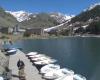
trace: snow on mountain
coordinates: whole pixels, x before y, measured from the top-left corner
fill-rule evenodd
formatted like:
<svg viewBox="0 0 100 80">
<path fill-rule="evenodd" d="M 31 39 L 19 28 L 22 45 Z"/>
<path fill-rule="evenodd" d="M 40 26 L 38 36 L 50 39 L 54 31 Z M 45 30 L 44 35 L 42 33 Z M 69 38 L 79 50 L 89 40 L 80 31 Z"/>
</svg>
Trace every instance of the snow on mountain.
<svg viewBox="0 0 100 80">
<path fill-rule="evenodd" d="M 88 8 L 88 10 L 92 10 L 94 8 L 98 5 L 100 5 L 100 3 L 96 3 L 92 5 Z"/>
<path fill-rule="evenodd" d="M 58 28 L 64 25 L 66 23 L 62 23 L 62 24 L 55 26 L 48 28 L 44 29 L 45 32 L 50 32 L 50 31 Z"/>
<path fill-rule="evenodd" d="M 71 19 L 72 17 L 73 19 L 74 15 L 69 16 L 71 15 L 65 15 L 61 13 L 50 13 L 50 16 L 57 20 L 60 24 L 59 25 L 48 28 L 45 28 L 44 31 L 46 32 L 50 32 L 50 31 L 58 28 L 69 22 Z"/>
<path fill-rule="evenodd" d="M 69 20 L 73 17 L 75 16 L 73 15 L 69 16 L 71 15 L 67 15 L 60 13 L 51 13 L 50 16 L 57 20 L 59 23 L 63 23 L 64 21 Z"/>
<path fill-rule="evenodd" d="M 74 15 L 65 15 L 65 20 L 68 20 L 76 16 Z"/>
<path fill-rule="evenodd" d="M 33 13 L 30 13 L 23 11 L 11 12 L 13 11 L 5 11 L 7 12 L 14 16 L 19 22 L 21 22 L 25 20 L 29 20 L 30 19 L 29 16 Z"/>
<path fill-rule="evenodd" d="M 25 12 L 26 11 L 15 11 L 17 12 L 9 11 L 5 11 L 7 12 L 14 16 L 19 22 L 21 22 L 25 20 L 29 20 L 30 19 L 30 15 L 33 15 L 33 19 L 34 17 L 35 19 L 37 14 Z M 71 15 L 65 15 L 61 13 L 49 13 L 50 17 L 52 17 L 56 20 L 58 21 L 56 22 L 62 23 L 67 20 L 69 20 L 73 17 L 75 16 L 73 15 L 69 16 Z M 38 12 L 38 14 L 39 14 L 39 13 Z"/>
<path fill-rule="evenodd" d="M 60 27 L 61 27 L 69 22 L 69 20 L 67 20 L 67 21 L 55 26 L 49 28 L 45 28 L 44 31 L 45 32 L 49 32 L 53 30 L 58 29 Z"/>
<path fill-rule="evenodd" d="M 85 11 L 89 11 L 93 9 L 97 6 L 100 5 L 100 3 L 96 3 L 91 5 L 89 5 L 91 6 L 86 9 L 83 10 Z"/>
</svg>

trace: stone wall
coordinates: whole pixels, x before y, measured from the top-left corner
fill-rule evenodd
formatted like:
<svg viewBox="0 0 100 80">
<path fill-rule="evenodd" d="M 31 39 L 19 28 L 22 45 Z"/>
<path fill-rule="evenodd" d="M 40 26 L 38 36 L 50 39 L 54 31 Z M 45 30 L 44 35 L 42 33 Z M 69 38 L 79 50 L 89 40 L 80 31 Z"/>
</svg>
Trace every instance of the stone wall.
<svg viewBox="0 0 100 80">
<path fill-rule="evenodd" d="M 7 56 L 3 55 L 5 54 L 1 52 L 1 49 L 0 51 L 0 74 L 1 74 L 5 71 L 5 67 L 7 67 L 9 62 Z"/>
</svg>

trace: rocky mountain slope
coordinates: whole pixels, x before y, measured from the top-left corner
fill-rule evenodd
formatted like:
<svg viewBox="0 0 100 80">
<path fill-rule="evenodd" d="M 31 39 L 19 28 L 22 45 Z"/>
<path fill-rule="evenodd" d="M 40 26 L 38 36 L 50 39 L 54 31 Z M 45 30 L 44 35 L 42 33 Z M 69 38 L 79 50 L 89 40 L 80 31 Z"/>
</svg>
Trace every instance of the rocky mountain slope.
<svg viewBox="0 0 100 80">
<path fill-rule="evenodd" d="M 24 28 L 29 27 L 50 27 L 55 26 L 64 22 L 67 20 L 70 20 L 73 16 L 74 15 L 68 16 L 70 15 L 66 15 L 59 13 L 53 13 L 55 12 L 49 13 L 31 13 L 23 11 L 12 12 L 10 11 L 6 11 L 6 12 L 11 14 L 12 15 L 17 19 L 21 26 L 26 27 Z"/>
<path fill-rule="evenodd" d="M 33 16 L 35 15 L 30 15 L 30 19 L 28 20 L 27 20 L 20 22 L 20 25 L 26 28 L 27 26 L 27 28 L 38 27 L 43 27 L 41 28 L 45 27 L 49 27 L 54 26 L 59 24 L 56 20 L 48 15 L 49 14 L 44 13 L 40 13 L 36 15 L 36 17 Z"/>
<path fill-rule="evenodd" d="M 6 12 L 11 14 L 12 15 L 16 18 L 18 22 L 21 22 L 25 20 L 29 20 L 30 18 L 28 17 L 32 14 L 24 11 L 18 11 L 14 12 L 10 11 L 6 11 Z"/>
<path fill-rule="evenodd" d="M 65 35 L 72 34 L 72 35 L 79 34 L 83 34 L 81 35 L 86 34 L 100 34 L 100 3 L 97 3 L 93 5 L 88 8 L 84 11 L 83 11 L 78 15 L 77 15 L 71 19 L 71 21 L 64 25 L 63 31 L 60 32 L 64 32 Z"/>
<path fill-rule="evenodd" d="M 31 19 L 32 17 L 34 18 L 38 17 L 36 16 L 42 13 L 31 13 L 24 11 L 18 11 L 14 12 L 10 11 L 5 11 L 7 12 L 14 16 L 14 17 L 20 22 Z M 57 19 L 57 22 L 61 23 L 67 20 L 72 18 L 73 17 L 75 16 L 73 15 L 67 15 L 60 13 L 54 12 L 50 12 L 52 13 L 46 13 L 44 14 L 49 14 L 47 15 L 55 19 L 56 21 Z"/>
<path fill-rule="evenodd" d="M 68 20 L 72 20 L 70 19 L 74 17 L 74 15 L 67 15 L 60 13 L 50 13 L 48 14 L 56 20 L 58 21 L 56 22 L 62 23 Z"/>
<path fill-rule="evenodd" d="M 79 21 L 83 21 L 83 22 L 87 21 L 91 19 L 95 19 L 96 17 L 100 17 L 100 5 L 97 5 L 95 6 L 90 9 L 90 8 L 83 12 L 78 15 L 71 20 L 73 22 Z"/>
</svg>

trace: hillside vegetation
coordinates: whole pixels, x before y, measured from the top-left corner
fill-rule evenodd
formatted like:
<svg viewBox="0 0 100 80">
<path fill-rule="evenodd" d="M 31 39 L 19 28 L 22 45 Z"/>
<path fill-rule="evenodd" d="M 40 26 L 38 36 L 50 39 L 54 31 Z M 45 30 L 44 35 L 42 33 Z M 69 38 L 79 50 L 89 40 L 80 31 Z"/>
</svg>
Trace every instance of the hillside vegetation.
<svg viewBox="0 0 100 80">
<path fill-rule="evenodd" d="M 12 27 L 14 26 L 19 22 L 15 19 L 17 18 L 14 18 L 11 14 L 7 13 L 6 13 L 4 9 L 0 7 L 0 27 Z"/>
<path fill-rule="evenodd" d="M 31 19 L 30 20 L 26 20 L 20 23 L 20 25 L 26 28 L 27 27 L 32 27 L 30 28 L 35 27 L 43 27 L 41 28 L 46 27 L 51 27 L 59 24 L 54 18 L 50 17 L 50 15 L 46 13 L 40 13 L 35 16 L 37 17 L 33 17 L 33 15 L 30 16 Z"/>
<path fill-rule="evenodd" d="M 73 22 L 80 21 L 78 22 L 82 21 L 85 22 L 90 19 L 95 19 L 96 17 L 100 17 L 100 5 L 97 5 L 96 7 L 91 10 L 88 10 L 83 12 L 76 16 L 77 17 L 72 18 L 71 22 Z"/>
<path fill-rule="evenodd" d="M 60 34 L 65 35 L 85 35 L 83 34 L 87 35 L 91 34 L 95 35 L 100 34 L 100 5 L 97 5 L 91 9 L 86 9 L 88 10 L 84 11 L 72 18 L 70 22 L 65 24 L 65 28 L 60 31 Z"/>
</svg>

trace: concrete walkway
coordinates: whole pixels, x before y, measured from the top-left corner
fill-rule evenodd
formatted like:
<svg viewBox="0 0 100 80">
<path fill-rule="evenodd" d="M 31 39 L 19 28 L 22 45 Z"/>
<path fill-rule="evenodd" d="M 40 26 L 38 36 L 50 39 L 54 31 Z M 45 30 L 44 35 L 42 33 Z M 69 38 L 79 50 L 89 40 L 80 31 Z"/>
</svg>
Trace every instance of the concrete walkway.
<svg viewBox="0 0 100 80">
<path fill-rule="evenodd" d="M 13 55 L 10 56 L 9 65 L 9 69 L 13 70 L 12 71 L 13 76 L 14 75 L 18 75 L 17 61 L 20 59 L 24 61 L 25 65 L 25 70 L 26 80 L 45 80 L 43 79 L 42 79 L 40 74 L 38 74 L 38 71 L 35 66 L 32 65 L 32 64 L 22 51 L 18 50 L 17 49 L 17 53 Z M 18 77 L 12 77 L 12 80 L 19 80 Z"/>
</svg>

